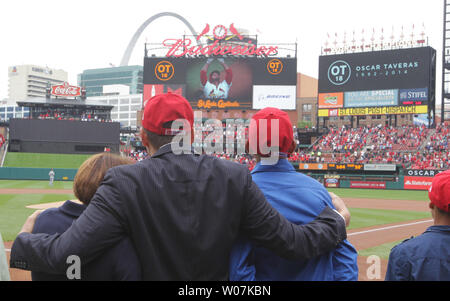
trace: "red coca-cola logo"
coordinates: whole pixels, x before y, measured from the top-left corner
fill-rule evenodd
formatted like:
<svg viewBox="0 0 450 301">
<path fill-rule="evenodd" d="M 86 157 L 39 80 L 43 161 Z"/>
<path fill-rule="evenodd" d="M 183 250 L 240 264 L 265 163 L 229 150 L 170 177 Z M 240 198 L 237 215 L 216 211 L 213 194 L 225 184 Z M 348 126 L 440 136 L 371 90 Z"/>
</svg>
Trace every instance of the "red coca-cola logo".
<svg viewBox="0 0 450 301">
<path fill-rule="evenodd" d="M 81 96 L 81 87 L 73 86 L 72 86 L 67 83 L 65 83 L 61 85 L 52 86 L 51 94 L 55 96 L 70 97 L 74 97 Z"/>
</svg>

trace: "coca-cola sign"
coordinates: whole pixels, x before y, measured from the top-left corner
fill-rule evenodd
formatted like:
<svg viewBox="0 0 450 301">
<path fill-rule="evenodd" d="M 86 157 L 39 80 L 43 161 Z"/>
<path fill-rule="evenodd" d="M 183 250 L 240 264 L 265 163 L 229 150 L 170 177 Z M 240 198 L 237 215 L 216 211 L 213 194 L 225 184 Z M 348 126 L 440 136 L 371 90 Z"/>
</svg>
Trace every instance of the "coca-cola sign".
<svg viewBox="0 0 450 301">
<path fill-rule="evenodd" d="M 81 87 L 75 86 L 71 86 L 66 82 L 64 83 L 65 84 L 52 86 L 51 93 L 51 95 L 62 97 L 74 97 L 81 96 Z"/>
</svg>

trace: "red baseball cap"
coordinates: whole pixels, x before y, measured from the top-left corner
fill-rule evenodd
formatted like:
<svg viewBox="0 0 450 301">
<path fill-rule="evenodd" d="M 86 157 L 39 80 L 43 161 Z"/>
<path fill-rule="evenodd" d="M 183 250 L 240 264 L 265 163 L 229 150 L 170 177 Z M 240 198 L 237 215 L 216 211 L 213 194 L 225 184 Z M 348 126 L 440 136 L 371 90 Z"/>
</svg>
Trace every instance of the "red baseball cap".
<svg viewBox="0 0 450 301">
<path fill-rule="evenodd" d="M 260 145 L 270 147 L 279 147 L 279 152 L 288 154 L 294 152 L 293 135 L 293 126 L 287 113 L 276 108 L 266 108 L 256 113 L 252 118 L 249 129 L 249 141 L 247 141 L 247 151 L 249 151 L 249 145 L 252 145 L 251 140 L 252 141 L 256 141 L 257 149 L 258 154 L 264 157 L 270 154 L 263 154 L 260 149 Z M 279 129 L 275 137 L 271 137 L 271 130 L 272 120 L 278 120 Z M 267 120 L 265 128 L 266 134 L 267 132 L 265 141 L 262 141 L 260 135 L 261 127 L 265 125 L 259 121 L 262 120 Z"/>
<path fill-rule="evenodd" d="M 428 191 L 429 198 L 432 204 L 433 204 L 443 211 L 449 212 L 450 200 L 450 170 L 446 171 L 440 173 L 433 178 L 432 184 Z"/>
<path fill-rule="evenodd" d="M 189 122 L 190 131 L 193 125 L 194 116 L 192 107 L 186 99 L 180 95 L 169 92 L 170 93 L 160 94 L 153 97 L 146 104 L 142 117 L 142 126 L 147 130 L 155 134 L 172 136 L 178 134 L 180 131 L 173 131 L 171 128 L 173 121 L 180 120 L 185 120 Z"/>
</svg>

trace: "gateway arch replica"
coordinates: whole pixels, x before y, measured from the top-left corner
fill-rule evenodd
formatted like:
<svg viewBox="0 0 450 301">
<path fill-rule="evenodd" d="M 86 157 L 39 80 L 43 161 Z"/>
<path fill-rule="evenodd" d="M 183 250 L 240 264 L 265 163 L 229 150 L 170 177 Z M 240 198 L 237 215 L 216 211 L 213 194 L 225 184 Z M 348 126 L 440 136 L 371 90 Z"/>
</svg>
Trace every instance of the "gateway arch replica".
<svg viewBox="0 0 450 301">
<path fill-rule="evenodd" d="M 141 25 L 133 36 L 123 56 L 121 61 L 120 66 L 128 66 L 129 61 L 132 53 L 137 42 L 142 33 L 150 23 L 161 17 L 165 17 L 167 16 L 176 18 L 184 23 L 188 27 L 192 34 L 192 35 L 197 36 L 196 32 L 192 26 L 186 19 L 179 15 L 175 13 L 169 12 L 163 12 L 152 16 L 148 19 Z M 198 45 L 201 45 L 199 41 L 197 41 Z"/>
</svg>

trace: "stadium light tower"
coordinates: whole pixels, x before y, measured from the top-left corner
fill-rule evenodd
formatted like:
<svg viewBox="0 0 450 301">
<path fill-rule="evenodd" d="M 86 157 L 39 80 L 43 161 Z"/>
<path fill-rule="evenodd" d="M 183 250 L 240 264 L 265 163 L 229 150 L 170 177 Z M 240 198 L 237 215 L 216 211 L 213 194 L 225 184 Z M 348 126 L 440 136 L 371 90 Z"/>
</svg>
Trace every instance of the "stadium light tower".
<svg viewBox="0 0 450 301">
<path fill-rule="evenodd" d="M 448 0 L 444 0 L 444 8 L 443 45 L 443 50 L 442 85 L 442 91 L 441 114 L 441 122 L 443 123 L 446 119 L 446 113 L 450 113 L 450 108 L 447 107 L 450 105 L 450 24 L 447 23 L 450 22 L 450 3 Z"/>
</svg>

